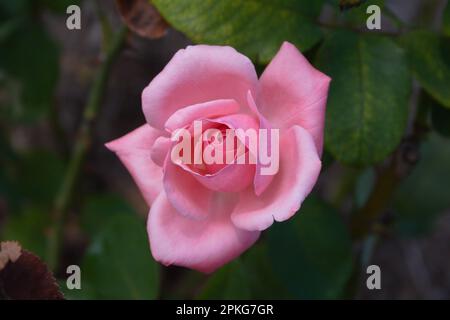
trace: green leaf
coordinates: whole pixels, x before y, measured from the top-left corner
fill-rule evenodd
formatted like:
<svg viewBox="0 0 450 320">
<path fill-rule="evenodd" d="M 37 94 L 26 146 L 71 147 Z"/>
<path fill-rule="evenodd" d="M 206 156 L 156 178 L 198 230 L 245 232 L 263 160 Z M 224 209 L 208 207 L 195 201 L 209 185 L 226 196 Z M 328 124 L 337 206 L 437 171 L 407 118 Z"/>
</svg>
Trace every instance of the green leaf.
<svg viewBox="0 0 450 320">
<path fill-rule="evenodd" d="M 219 269 L 209 280 L 206 286 L 198 298 L 201 299 L 223 299 L 227 300 L 232 299 L 251 299 L 250 284 L 245 267 L 241 261 L 238 259 Z"/>
<path fill-rule="evenodd" d="M 419 111 L 423 109 L 424 117 L 425 119 L 423 121 L 425 125 L 428 125 L 428 114 L 431 114 L 431 123 L 432 127 L 436 132 L 442 136 L 446 137 L 450 137 L 450 109 L 446 108 L 428 94 L 426 92 L 422 92 L 420 96 L 419 105 Z"/>
<path fill-rule="evenodd" d="M 102 230 L 104 222 L 109 220 L 118 215 L 134 215 L 135 211 L 126 201 L 115 195 L 109 194 L 100 194 L 91 196 L 87 199 L 85 204 L 82 209 L 81 214 L 81 228 L 91 236 L 95 236 L 98 232 Z"/>
<path fill-rule="evenodd" d="M 87 233 L 90 238 L 94 240 L 94 243 L 98 242 L 99 234 L 105 231 L 105 223 L 107 226 L 110 220 L 121 219 L 121 216 L 132 216 L 136 214 L 133 208 L 123 199 L 113 194 L 96 194 L 88 197 L 82 208 L 80 218 L 80 224 L 83 231 Z M 73 300 L 83 300 L 88 299 L 105 298 L 97 292 L 96 288 L 91 285 L 87 280 L 91 277 L 95 277 L 95 270 L 93 275 L 88 273 L 87 278 L 83 274 L 82 290 L 68 290 L 65 285 L 62 286 L 66 298 Z M 86 260 L 93 259 L 91 258 L 87 258 Z"/>
<path fill-rule="evenodd" d="M 213 274 L 206 284 L 198 298 L 201 299 L 279 299 L 291 297 L 287 291 L 276 277 L 269 260 L 266 246 L 262 244 L 258 244 L 250 249 L 244 255 L 232 262 L 226 265 Z"/>
<path fill-rule="evenodd" d="M 304 202 L 300 211 L 293 220 L 275 224 L 269 232 L 269 251 L 272 261 L 273 268 L 283 283 L 297 298 L 308 299 L 330 299 L 342 297 L 345 286 L 352 272 L 352 266 L 351 241 L 347 230 L 341 219 L 335 210 L 317 199 L 311 197 Z"/>
<path fill-rule="evenodd" d="M 262 243 L 251 248 L 246 254 L 243 259 L 243 261 L 247 271 L 247 278 L 249 282 L 253 300 L 254 299 L 283 299 L 292 298 L 292 296 L 282 282 L 277 276 L 274 270 L 269 254 L 268 246 L 264 243 Z"/>
<path fill-rule="evenodd" d="M 408 115 L 408 101 L 411 85 L 410 76 L 402 49 L 389 39 L 378 35 L 362 35 L 338 30 L 325 40 L 318 53 L 317 60 L 319 69 L 331 76 L 332 80 L 328 101 L 326 124 L 326 146 L 328 150 L 338 161 L 351 165 L 369 165 L 379 162 L 389 155 L 399 143 L 405 129 Z"/>
<path fill-rule="evenodd" d="M 82 264 L 83 277 L 97 293 L 97 297 L 101 299 L 156 299 L 158 291 L 158 278 L 159 270 L 158 266 L 151 256 L 144 222 L 135 215 L 123 214 L 116 215 L 103 222 L 103 230 L 99 232 L 89 248 Z"/>
<path fill-rule="evenodd" d="M 323 1 L 291 0 L 192 0 L 188 1 L 180 0 L 152 0 L 152 2 L 168 22 L 195 42 L 200 43 L 232 46 L 253 59 L 261 63 L 268 63 L 278 50 L 283 41 L 289 41 L 297 46 L 302 51 L 308 50 L 320 41 L 322 34 L 320 28 L 315 24 L 315 20 L 321 9 Z"/>
<path fill-rule="evenodd" d="M 446 107 L 450 108 L 450 65 L 444 60 L 447 58 L 443 56 L 442 44 L 439 36 L 431 32 L 425 31 L 416 31 L 405 36 L 402 40 L 408 49 L 408 54 L 411 67 L 416 77 L 427 92 L 440 103 Z"/>
<path fill-rule="evenodd" d="M 17 189 L 21 191 L 21 196 L 30 202 L 45 205 L 51 205 L 56 193 L 60 187 L 65 170 L 65 165 L 61 159 L 55 154 L 44 151 L 34 151 L 22 155 L 18 163 L 17 178 L 16 177 Z"/>
<path fill-rule="evenodd" d="M 450 37 L 450 2 L 448 2 L 444 10 L 443 19 L 443 33 L 448 37 Z"/>
<path fill-rule="evenodd" d="M 46 32 L 42 25 L 35 23 L 30 20 L 19 27 L 15 27 L 15 32 L 4 40 L 0 52 L 0 69 L 20 83 L 20 104 L 14 107 L 18 112 L 17 118 L 27 120 L 33 120 L 45 114 L 49 109 L 52 102 L 53 93 L 58 77 L 58 48 Z"/>
<path fill-rule="evenodd" d="M 450 110 L 447 108 L 442 107 L 442 106 L 437 104 L 433 104 L 431 111 L 432 124 L 434 129 L 441 135 L 446 137 L 450 137 Z"/>
<path fill-rule="evenodd" d="M 409 177 L 405 179 L 399 187 L 394 196 L 393 206 L 397 213 L 396 229 L 404 235 L 409 236 L 419 236 L 424 235 L 431 229 L 439 214 L 450 207 L 449 187 L 450 175 L 450 143 L 446 140 L 434 134 L 431 134 L 428 141 L 422 145 L 420 160 Z"/>
</svg>

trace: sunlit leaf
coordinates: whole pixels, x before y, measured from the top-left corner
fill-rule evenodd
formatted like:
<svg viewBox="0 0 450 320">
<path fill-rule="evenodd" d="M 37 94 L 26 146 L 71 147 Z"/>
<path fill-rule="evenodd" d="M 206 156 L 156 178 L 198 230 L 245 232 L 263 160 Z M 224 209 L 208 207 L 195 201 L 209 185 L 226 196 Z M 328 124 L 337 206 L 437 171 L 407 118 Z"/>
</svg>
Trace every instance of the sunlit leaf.
<svg viewBox="0 0 450 320">
<path fill-rule="evenodd" d="M 332 80 L 327 107 L 326 130 L 326 147 L 336 159 L 343 163 L 353 165 L 368 165 L 376 163 L 387 157 L 399 143 L 404 132 L 408 115 L 408 105 L 411 81 L 405 57 L 401 48 L 388 38 L 375 35 L 368 35 L 364 36 L 348 32 L 340 31 L 334 33 L 326 39 L 319 50 L 317 60 L 319 69 L 331 76 Z"/>
<path fill-rule="evenodd" d="M 164 17 L 172 26 L 186 34 L 193 41 L 199 43 L 222 45 L 231 45 L 241 52 L 261 63 L 267 63 L 278 50 L 283 41 L 290 41 L 303 51 L 308 50 L 323 37 L 320 29 L 315 22 L 324 1 L 318 0 L 237 0 L 233 1 L 225 0 L 152 0 L 152 2 Z"/>
</svg>

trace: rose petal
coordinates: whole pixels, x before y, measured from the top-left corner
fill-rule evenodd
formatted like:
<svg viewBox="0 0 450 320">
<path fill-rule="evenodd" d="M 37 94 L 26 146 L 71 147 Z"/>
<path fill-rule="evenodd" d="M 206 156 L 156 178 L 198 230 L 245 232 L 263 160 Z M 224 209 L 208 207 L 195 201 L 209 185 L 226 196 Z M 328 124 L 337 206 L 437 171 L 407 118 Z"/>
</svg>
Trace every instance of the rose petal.
<svg viewBox="0 0 450 320">
<path fill-rule="evenodd" d="M 169 153 L 172 142 L 171 142 L 170 138 L 162 136 L 156 139 L 151 149 L 151 158 L 153 162 L 157 165 L 161 167 L 163 167 L 167 154 Z"/>
<path fill-rule="evenodd" d="M 191 173 L 186 171 L 182 168 L 172 162 L 170 156 L 166 158 L 163 182 L 165 192 L 172 206 L 182 215 L 198 220 L 204 219 L 209 215 L 211 202 L 214 192 L 211 190 L 205 187 L 192 176 Z"/>
<path fill-rule="evenodd" d="M 246 94 L 248 90 L 256 93 L 257 83 L 257 76 L 252 62 L 246 57 L 230 47 L 220 46 L 196 45 L 178 51 L 160 74 L 156 76 L 144 90 L 142 96 L 142 106 L 147 122 L 155 128 L 164 129 L 164 125 L 169 117 L 176 111 L 184 107 L 213 100 L 224 99 L 234 99 L 245 111 L 246 103 Z"/>
<path fill-rule="evenodd" d="M 279 171 L 266 191 L 260 196 L 256 196 L 251 187 L 240 194 L 239 202 L 231 216 L 233 223 L 239 228 L 251 231 L 256 230 L 263 230 L 269 227 L 275 221 L 283 221 L 289 219 L 300 208 L 301 204 L 305 198 L 311 191 L 315 184 L 321 169 L 321 163 L 313 140 L 310 134 L 304 129 L 298 126 L 294 126 L 282 135 L 280 150 L 287 150 L 280 153 L 280 167 Z"/>
<path fill-rule="evenodd" d="M 258 132 L 259 126 L 257 119 L 253 115 L 241 114 L 232 114 L 234 115 L 229 115 L 221 117 L 216 118 L 208 121 L 223 124 L 230 128 L 235 130 L 236 137 L 243 143 L 254 156 L 256 156 L 257 150 L 257 145 L 255 146 L 250 145 L 250 141 L 246 135 L 246 130 L 252 130 L 256 133 L 256 137 L 258 136 Z M 241 128 L 243 131 L 236 130 Z"/>
<path fill-rule="evenodd" d="M 192 220 L 179 214 L 171 205 L 163 191 L 155 201 L 150 211 L 147 226 L 152 254 L 155 259 L 165 265 L 178 265 L 194 269 L 202 272 L 209 273 L 235 258 L 256 242 L 261 233 L 241 230 L 235 227 L 231 221 L 228 212 L 219 212 L 201 221 Z M 217 201 L 229 202 L 229 199 L 218 199 Z"/>
<path fill-rule="evenodd" d="M 254 181 L 254 188 L 255 194 L 259 196 L 265 191 L 272 181 L 275 175 L 261 175 L 261 169 L 262 165 L 258 156 L 258 160 L 256 166 Z M 249 90 L 247 96 L 249 106 L 252 111 L 258 116 L 259 120 L 259 129 L 271 130 L 272 128 L 269 122 L 259 111 L 253 97 L 251 92 Z M 267 136 L 268 150 L 271 150 L 271 137 L 270 132 Z"/>
<path fill-rule="evenodd" d="M 211 190 L 223 192 L 239 192 L 245 189 L 252 181 L 255 175 L 255 165 L 246 163 L 239 164 L 238 162 L 234 164 L 229 164 L 214 174 L 202 175 L 196 172 L 191 171 L 194 178 L 207 188 Z M 242 162 L 249 159 L 248 153 L 240 156 L 243 158 Z"/>
<path fill-rule="evenodd" d="M 140 190 L 147 203 L 150 205 L 157 196 L 162 191 L 162 168 L 157 165 L 152 161 L 151 154 L 151 149 L 156 139 L 164 133 L 151 127 L 146 124 L 123 136 L 122 137 L 105 144 L 107 148 L 115 153 L 130 173 Z"/>
<path fill-rule="evenodd" d="M 299 125 L 306 129 L 313 137 L 319 154 L 322 154 L 325 110 L 329 85 L 331 79 L 326 75 L 315 69 L 297 49 L 294 45 L 285 41 L 281 48 L 263 73 L 260 79 L 260 94 L 257 99 L 257 104 L 260 111 L 270 122 L 274 127 L 283 128 L 288 128 L 294 125 Z"/>
<path fill-rule="evenodd" d="M 179 128 L 182 128 L 192 123 L 193 120 L 220 116 L 224 115 L 231 114 L 238 112 L 240 108 L 236 101 L 229 99 L 223 99 L 217 100 L 210 101 L 203 103 L 195 104 L 178 110 L 169 117 L 165 124 L 165 128 L 169 131 L 173 131 Z"/>
</svg>

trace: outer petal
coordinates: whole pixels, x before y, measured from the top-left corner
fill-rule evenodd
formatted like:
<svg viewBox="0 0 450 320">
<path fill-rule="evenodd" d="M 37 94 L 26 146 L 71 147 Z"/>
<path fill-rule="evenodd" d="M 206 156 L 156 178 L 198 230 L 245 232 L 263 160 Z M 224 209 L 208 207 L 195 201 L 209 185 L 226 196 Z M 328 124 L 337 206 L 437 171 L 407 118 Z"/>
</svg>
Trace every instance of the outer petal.
<svg viewBox="0 0 450 320">
<path fill-rule="evenodd" d="M 163 191 L 155 201 L 150 210 L 147 227 L 152 253 L 155 259 L 165 265 L 176 265 L 183 266 L 207 273 L 212 272 L 219 267 L 232 260 L 238 256 L 253 244 L 258 238 L 260 233 L 241 230 L 235 227 L 231 221 L 228 212 L 219 212 L 205 220 L 199 221 L 192 220 L 179 214 L 171 205 Z"/>
<path fill-rule="evenodd" d="M 220 100 L 216 100 L 210 101 L 203 103 L 197 104 L 180 109 L 173 114 L 168 119 L 165 124 L 165 128 L 170 131 L 174 131 L 176 129 L 184 127 L 187 125 L 191 124 L 194 120 L 224 115 L 231 114 L 238 112 L 240 108 L 238 103 L 231 99 L 222 99 Z"/>
<path fill-rule="evenodd" d="M 150 205 L 162 190 L 162 168 L 157 165 L 152 161 L 151 154 L 151 149 L 156 139 L 164 133 L 151 127 L 147 124 L 138 128 L 122 137 L 105 144 L 108 149 L 116 153 L 119 158 L 128 170 L 135 181 L 147 203 Z"/>
<path fill-rule="evenodd" d="M 304 199 L 311 191 L 315 184 L 321 169 L 321 163 L 315 145 L 311 136 L 306 130 L 298 126 L 292 126 L 283 136 L 281 140 L 280 151 L 280 168 L 277 174 L 265 192 L 261 196 L 256 196 L 251 188 L 242 193 L 238 204 L 231 216 L 232 221 L 237 227 L 247 230 L 263 230 L 269 227 L 275 221 L 283 221 L 289 219 L 300 207 Z M 290 150 L 284 152 L 281 150 Z"/>
<path fill-rule="evenodd" d="M 322 151 L 325 113 L 329 84 L 331 80 L 328 76 L 315 69 L 297 49 L 292 44 L 285 42 L 277 54 L 270 63 L 262 75 L 260 81 L 260 95 L 257 100 L 257 104 L 261 112 L 270 122 L 275 127 L 284 128 L 288 128 L 294 125 L 299 125 L 306 129 L 313 137 L 320 155 Z"/>
<path fill-rule="evenodd" d="M 147 122 L 156 128 L 163 129 L 166 121 L 177 110 L 191 105 L 219 99 L 233 99 L 242 107 L 246 106 L 246 94 L 248 90 L 256 93 L 257 83 L 257 76 L 252 62 L 246 57 L 230 47 L 199 45 L 189 46 L 185 49 L 178 51 L 160 74 L 154 78 L 150 84 L 144 89 L 142 96 L 142 106 Z"/>
<path fill-rule="evenodd" d="M 259 196 L 265 191 L 272 181 L 275 175 L 261 175 L 261 169 L 262 165 L 260 161 L 257 161 L 254 179 L 254 188 L 255 194 Z M 271 135 L 270 130 L 272 130 L 272 127 L 268 120 L 260 113 L 257 107 L 253 97 L 250 90 L 247 95 L 248 103 L 251 110 L 258 116 L 259 120 L 259 125 L 260 129 L 268 130 L 267 140 L 268 146 L 268 150 L 271 150 Z"/>
</svg>

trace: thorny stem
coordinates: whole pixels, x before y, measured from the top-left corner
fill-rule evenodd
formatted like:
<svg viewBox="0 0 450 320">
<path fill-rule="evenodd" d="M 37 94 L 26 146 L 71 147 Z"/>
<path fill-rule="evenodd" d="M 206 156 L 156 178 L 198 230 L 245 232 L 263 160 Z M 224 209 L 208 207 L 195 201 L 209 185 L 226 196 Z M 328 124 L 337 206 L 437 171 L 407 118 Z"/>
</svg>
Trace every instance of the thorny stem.
<svg viewBox="0 0 450 320">
<path fill-rule="evenodd" d="M 114 37 L 102 63 L 97 73 L 92 86 L 87 104 L 84 111 L 82 122 L 79 129 L 72 154 L 69 160 L 69 164 L 61 186 L 55 200 L 52 213 L 52 225 L 49 232 L 47 252 L 47 259 L 50 269 L 55 270 L 57 266 L 58 256 L 60 248 L 62 228 L 66 212 L 75 186 L 91 142 L 91 129 L 92 123 L 98 113 L 110 70 L 112 65 L 120 50 L 124 41 L 126 33 L 126 29 L 124 26 Z"/>
</svg>

